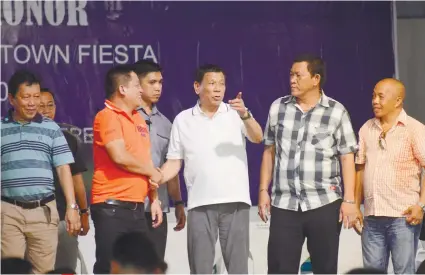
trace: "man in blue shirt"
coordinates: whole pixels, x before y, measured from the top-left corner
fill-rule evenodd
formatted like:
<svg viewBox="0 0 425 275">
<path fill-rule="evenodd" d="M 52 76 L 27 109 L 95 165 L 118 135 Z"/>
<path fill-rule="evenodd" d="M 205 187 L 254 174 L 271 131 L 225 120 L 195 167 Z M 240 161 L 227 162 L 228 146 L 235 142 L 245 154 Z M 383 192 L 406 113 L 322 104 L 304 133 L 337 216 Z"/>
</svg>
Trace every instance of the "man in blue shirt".
<svg viewBox="0 0 425 275">
<path fill-rule="evenodd" d="M 166 160 L 166 156 L 172 124 L 158 109 L 156 105 L 162 93 L 162 85 L 163 81 L 162 74 L 162 68 L 157 64 L 153 62 L 145 60 L 140 60 L 135 64 L 134 69 L 139 78 L 142 89 L 142 106 L 138 109 L 139 113 L 143 116 L 149 128 L 151 145 L 151 151 L 152 157 L 155 167 L 161 167 Z M 184 203 L 181 197 L 179 178 L 178 175 L 165 185 L 161 185 L 158 191 L 159 198 L 162 203 L 161 207 L 164 213 L 170 212 L 169 203 L 169 196 L 173 199 L 175 207 L 175 212 L 177 224 L 174 230 L 179 231 L 183 229 L 185 225 L 186 218 L 184 210 Z M 149 201 L 145 201 L 146 208 L 145 212 L 148 225 L 150 230 L 149 234 L 155 245 L 159 256 L 164 260 L 166 245 L 168 228 L 167 227 L 167 216 L 163 214 L 163 222 L 159 227 L 153 228 L 152 224 L 152 219 L 150 211 Z"/>
<path fill-rule="evenodd" d="M 8 85 L 10 103 L 13 107 L 1 123 L 1 164 L 2 168 L 1 179 L 1 214 L 2 218 L 1 237 L 1 251 L 2 257 L 13 257 L 24 258 L 26 252 L 29 260 L 34 268 L 34 273 L 46 273 L 54 268 L 58 238 L 58 229 L 59 217 L 56 204 L 52 167 L 56 169 L 66 200 L 66 209 L 65 219 L 67 223 L 67 229 L 70 234 L 77 234 L 80 230 L 80 221 L 78 209 L 75 199 L 73 184 L 69 164 L 75 162 L 61 130 L 57 124 L 48 118 L 43 118 L 38 112 L 40 101 L 40 82 L 34 74 L 28 71 L 21 70 L 16 72 L 10 79 Z"/>
</svg>

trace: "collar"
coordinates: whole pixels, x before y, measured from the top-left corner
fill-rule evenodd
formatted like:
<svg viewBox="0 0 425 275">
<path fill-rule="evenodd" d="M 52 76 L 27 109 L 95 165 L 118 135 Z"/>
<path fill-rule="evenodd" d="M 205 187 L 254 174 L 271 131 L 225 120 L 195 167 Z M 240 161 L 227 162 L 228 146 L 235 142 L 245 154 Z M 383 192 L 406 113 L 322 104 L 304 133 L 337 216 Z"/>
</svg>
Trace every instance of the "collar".
<svg viewBox="0 0 425 275">
<path fill-rule="evenodd" d="M 161 113 L 159 112 L 157 107 L 156 104 L 153 104 L 151 114 L 149 116 L 157 115 L 161 115 Z M 148 115 L 144 108 L 143 107 L 139 107 L 138 109 L 137 107 L 137 110 L 141 110 L 142 111 L 147 115 Z"/>
<path fill-rule="evenodd" d="M 204 113 L 200 107 L 200 101 L 198 100 L 196 105 L 192 108 L 192 115 L 199 115 L 204 114 Z M 223 102 L 221 102 L 218 109 L 216 113 L 224 113 L 229 111 L 229 109 L 228 105 Z"/>
<path fill-rule="evenodd" d="M 131 120 L 132 120 L 132 118 L 128 116 L 128 114 L 124 111 L 116 106 L 113 102 L 109 100 L 105 100 L 105 103 L 104 103 L 107 108 L 112 110 L 117 113 L 119 113 L 127 117 Z M 133 110 L 132 113 L 132 115 L 137 114 L 137 110 Z"/>
<path fill-rule="evenodd" d="M 404 109 L 402 109 L 396 120 L 395 126 L 396 125 L 398 125 L 400 123 L 405 126 L 407 126 L 407 118 L 408 118 L 407 114 Z M 382 129 L 381 124 L 378 118 L 374 118 L 374 123 L 381 129 Z"/>
<path fill-rule="evenodd" d="M 19 123 L 14 120 L 13 115 L 14 109 L 12 108 L 13 109 L 9 109 L 7 114 L 5 118 L 3 120 L 4 123 L 15 123 L 13 122 Z M 37 113 L 30 122 L 42 123 L 43 119 L 43 116 L 41 114 Z"/>
<path fill-rule="evenodd" d="M 324 107 L 330 107 L 329 103 L 329 99 L 325 94 L 323 90 L 321 90 L 321 98 L 320 96 L 319 104 L 323 106 Z M 284 103 L 286 104 L 291 103 L 296 103 L 296 97 L 291 95 L 290 95 Z"/>
</svg>

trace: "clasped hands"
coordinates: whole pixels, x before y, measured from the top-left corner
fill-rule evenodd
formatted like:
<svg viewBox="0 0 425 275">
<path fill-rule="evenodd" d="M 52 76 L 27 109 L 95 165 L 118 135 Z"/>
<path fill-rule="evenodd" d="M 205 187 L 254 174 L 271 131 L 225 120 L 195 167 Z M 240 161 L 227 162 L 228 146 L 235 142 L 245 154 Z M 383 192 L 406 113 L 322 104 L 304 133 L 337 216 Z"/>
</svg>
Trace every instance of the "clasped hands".
<svg viewBox="0 0 425 275">
<path fill-rule="evenodd" d="M 151 189 L 156 189 L 160 187 L 158 186 L 162 183 L 163 175 L 161 169 L 158 167 L 155 169 L 155 173 L 149 178 L 150 188 Z"/>
</svg>

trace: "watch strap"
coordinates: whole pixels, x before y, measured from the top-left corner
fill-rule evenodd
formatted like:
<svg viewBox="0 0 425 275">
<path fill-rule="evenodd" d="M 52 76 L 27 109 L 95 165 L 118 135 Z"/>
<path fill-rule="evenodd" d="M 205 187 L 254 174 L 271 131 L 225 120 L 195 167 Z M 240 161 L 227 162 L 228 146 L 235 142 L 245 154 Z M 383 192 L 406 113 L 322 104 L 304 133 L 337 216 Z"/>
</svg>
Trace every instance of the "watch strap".
<svg viewBox="0 0 425 275">
<path fill-rule="evenodd" d="M 185 204 L 183 200 L 178 200 L 180 201 L 175 201 L 174 204 L 175 206 L 180 205 L 184 205 Z"/>
<path fill-rule="evenodd" d="M 241 117 L 242 120 L 246 120 L 251 118 L 252 116 L 251 112 L 247 109 L 247 115 L 245 117 Z"/>
</svg>

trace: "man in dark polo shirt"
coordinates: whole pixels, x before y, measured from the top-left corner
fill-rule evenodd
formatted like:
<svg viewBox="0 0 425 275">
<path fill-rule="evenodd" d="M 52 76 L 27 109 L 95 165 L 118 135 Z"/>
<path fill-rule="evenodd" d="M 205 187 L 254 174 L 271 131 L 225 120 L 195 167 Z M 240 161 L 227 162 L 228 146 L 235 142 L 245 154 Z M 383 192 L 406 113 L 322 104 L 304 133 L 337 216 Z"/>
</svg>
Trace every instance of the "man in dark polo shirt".
<svg viewBox="0 0 425 275">
<path fill-rule="evenodd" d="M 58 245 L 55 265 L 55 269 L 67 268 L 75 271 L 77 264 L 78 254 L 78 235 L 70 235 L 66 231 L 66 225 L 64 220 L 65 216 L 66 205 L 65 198 L 56 173 L 54 173 L 55 193 L 56 193 L 57 207 L 60 219 L 58 237 Z M 80 209 L 80 216 L 82 228 L 79 235 L 85 236 L 89 230 L 89 215 L 86 192 L 82 174 L 87 170 L 83 159 L 80 142 L 78 138 L 65 129 L 65 125 L 59 124 L 62 129 L 63 134 L 66 140 L 74 158 L 74 163 L 70 164 L 71 172 L 73 179 L 75 195 Z M 41 89 L 39 112 L 44 116 L 54 120 L 56 112 L 56 105 L 53 93 L 48 89 Z"/>
<path fill-rule="evenodd" d="M 138 75 L 142 90 L 142 105 L 138 110 L 145 120 L 148 125 L 150 135 L 152 159 L 156 167 L 160 167 L 165 164 L 172 124 L 158 109 L 156 103 L 158 102 L 162 92 L 162 84 L 163 80 L 162 73 L 162 68 L 157 64 L 151 61 L 141 60 L 135 64 L 134 72 Z M 177 225 L 173 230 L 178 231 L 183 229 L 185 225 L 186 219 L 184 208 L 184 203 L 181 197 L 179 178 L 178 175 L 164 185 L 161 185 L 158 190 L 159 199 L 162 203 L 163 219 L 163 223 L 157 228 L 153 228 L 150 210 L 150 206 L 147 200 L 145 204 L 146 207 L 145 212 L 149 230 L 150 236 L 157 250 L 159 256 L 164 260 L 166 247 L 168 229 L 166 213 L 170 213 L 169 202 L 169 195 L 174 202 Z"/>
<path fill-rule="evenodd" d="M 74 160 L 60 128 L 54 121 L 41 116 L 38 112 L 40 101 L 40 82 L 34 74 L 28 71 L 21 70 L 14 73 L 8 82 L 9 94 L 9 102 L 13 107 L 2 121 L 1 126 L 1 163 L 2 167 L 1 178 L 1 258 L 12 257 L 24 258 L 25 254 L 33 266 L 33 273 L 42 274 L 54 269 L 58 239 L 58 231 L 59 217 L 56 205 L 55 195 L 55 187 L 53 183 L 53 171 L 57 172 L 61 186 L 66 198 L 66 209 L 65 218 L 67 230 L 70 234 L 77 234 L 81 227 L 78 210 L 78 206 L 75 202 L 74 188 L 69 166 Z"/>
</svg>

